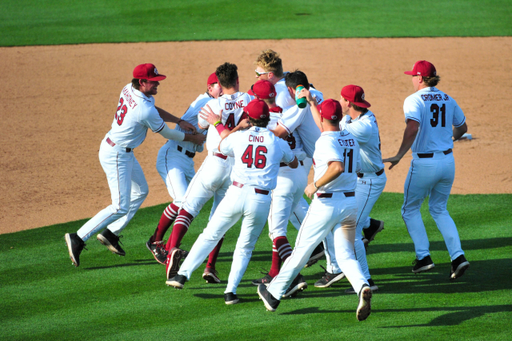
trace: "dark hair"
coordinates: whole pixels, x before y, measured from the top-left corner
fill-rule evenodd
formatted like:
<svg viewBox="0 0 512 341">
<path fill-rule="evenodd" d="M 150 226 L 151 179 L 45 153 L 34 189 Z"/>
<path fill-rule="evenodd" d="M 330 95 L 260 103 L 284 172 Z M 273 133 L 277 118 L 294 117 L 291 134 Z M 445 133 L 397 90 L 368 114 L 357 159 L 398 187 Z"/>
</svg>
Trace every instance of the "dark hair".
<svg viewBox="0 0 512 341">
<path fill-rule="evenodd" d="M 270 117 L 265 118 L 261 119 L 255 119 L 249 116 L 249 120 L 252 126 L 260 127 L 264 128 L 267 127 L 268 124 L 270 120 Z"/>
<path fill-rule="evenodd" d="M 434 87 L 438 84 L 440 80 L 440 76 L 433 76 L 431 77 L 423 77 L 423 80 L 425 84 L 429 87 Z"/>
<path fill-rule="evenodd" d="M 140 85 L 139 81 L 141 81 L 146 82 L 147 80 L 135 78 L 133 78 L 132 81 L 132 85 L 135 89 L 140 90 Z"/>
<path fill-rule="evenodd" d="M 309 90 L 309 82 L 307 77 L 306 74 L 299 70 L 294 71 L 286 74 L 285 78 L 285 82 L 286 86 L 295 89 L 298 85 L 302 85 L 307 89 Z"/>
<path fill-rule="evenodd" d="M 236 84 L 238 78 L 237 65 L 226 62 L 217 68 L 215 73 L 221 86 L 225 88 L 235 88 Z"/>
<path fill-rule="evenodd" d="M 353 102 L 352 105 L 353 109 L 364 114 L 364 113 L 368 112 L 368 109 L 366 108 L 360 107 L 356 105 Z"/>
</svg>

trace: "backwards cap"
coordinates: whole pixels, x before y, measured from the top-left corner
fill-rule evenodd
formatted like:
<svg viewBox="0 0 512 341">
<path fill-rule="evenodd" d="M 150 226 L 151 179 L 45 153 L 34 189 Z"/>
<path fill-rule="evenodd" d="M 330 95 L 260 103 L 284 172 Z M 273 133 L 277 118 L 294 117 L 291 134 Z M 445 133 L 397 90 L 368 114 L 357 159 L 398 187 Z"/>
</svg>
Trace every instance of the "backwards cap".
<svg viewBox="0 0 512 341">
<path fill-rule="evenodd" d="M 337 101 L 332 99 L 328 99 L 320 103 L 322 104 L 318 106 L 321 116 L 327 120 L 336 121 L 340 120 L 342 116 L 342 109 L 340 104 L 339 101 Z"/>
<path fill-rule="evenodd" d="M 252 100 L 244 109 L 245 114 L 246 113 L 252 118 L 257 120 L 262 119 L 269 117 L 269 109 L 267 104 L 262 100 L 257 98 L 257 99 Z"/>
<path fill-rule="evenodd" d="M 133 78 L 146 80 L 153 81 L 159 81 L 163 80 L 167 77 L 164 75 L 159 74 L 157 69 L 155 65 L 153 64 L 147 63 L 145 64 L 141 64 L 135 67 L 133 71 Z"/>
<path fill-rule="evenodd" d="M 345 99 L 354 104 L 357 106 L 364 108 L 367 108 L 371 106 L 371 104 L 365 100 L 365 96 L 364 91 L 360 86 L 352 85 L 348 85 L 344 87 L 343 87 L 341 91 L 341 96 Z"/>
<path fill-rule="evenodd" d="M 436 76 L 436 69 L 433 64 L 425 60 L 420 60 L 422 61 L 417 61 L 414 65 L 412 71 L 405 71 L 404 74 L 416 76 L 417 75 L 424 77 L 431 77 Z"/>
</svg>

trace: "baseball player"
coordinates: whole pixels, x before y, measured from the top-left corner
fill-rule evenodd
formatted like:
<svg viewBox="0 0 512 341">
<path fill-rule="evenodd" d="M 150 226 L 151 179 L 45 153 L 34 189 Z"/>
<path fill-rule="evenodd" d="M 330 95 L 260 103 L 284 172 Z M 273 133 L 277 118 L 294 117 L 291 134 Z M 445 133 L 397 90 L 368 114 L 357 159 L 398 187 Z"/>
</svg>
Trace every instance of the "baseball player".
<svg viewBox="0 0 512 341">
<path fill-rule="evenodd" d="M 239 303 L 236 291 L 250 260 L 252 252 L 265 224 L 271 201 L 270 192 L 276 185 L 278 171 L 282 162 L 286 163 L 293 168 L 297 168 L 299 162 L 285 140 L 278 138 L 266 128 L 269 121 L 269 108 L 263 100 L 254 99 L 244 109 L 248 115 L 252 126 L 249 130 L 229 134 L 220 144 L 219 151 L 234 158 L 234 164 L 231 176 L 232 183 L 204 231 L 198 238 L 176 276 L 167 280 L 166 284 L 181 289 L 186 281 L 199 266 L 224 234 L 242 217 L 243 219 L 240 234 L 233 256 L 233 260 L 226 290 L 224 296 L 226 305 Z M 179 249 L 175 248 L 171 251 L 179 256 Z"/>
<path fill-rule="evenodd" d="M 291 247 L 287 238 L 287 227 L 290 216 L 302 198 L 307 182 L 308 174 L 303 166 L 293 170 L 285 165 L 279 170 L 277 187 L 272 191 L 272 202 L 268 221 L 269 235 L 273 243 L 273 250 L 272 265 L 268 274 L 260 279 L 254 280 L 253 284 L 267 283 L 278 274 L 281 264 L 290 255 Z M 268 126 L 277 136 L 288 140 L 293 151 L 302 165 L 305 158 L 313 155 L 316 140 L 321 135 L 315 124 L 308 105 L 303 110 L 296 105 L 284 112 L 276 125 Z M 286 84 L 289 90 L 295 97 L 295 89 L 300 84 L 310 85 L 304 72 L 298 71 L 286 74 Z M 292 294 L 296 291 L 305 289 L 307 284 L 302 275 L 298 274 L 287 296 Z"/>
<path fill-rule="evenodd" d="M 193 159 L 196 153 L 203 151 L 203 145 L 199 145 L 189 142 L 180 142 L 173 140 L 168 140 L 161 148 L 158 154 L 156 167 L 166 186 L 170 195 L 173 200 L 165 209 L 154 233 L 146 244 L 147 248 L 151 251 L 158 263 L 165 264 L 167 257 L 167 253 L 163 241 L 163 237 L 168 229 L 173 223 L 177 216 L 189 183 L 195 174 Z M 198 96 L 189 107 L 181 119 L 193 125 L 198 132 L 207 133 L 198 127 L 198 115 L 201 108 L 212 99 L 218 98 L 223 93 L 219 83 L 216 74 L 212 73 L 208 78 L 206 91 Z M 178 124 L 175 129 L 187 133 Z"/>
<path fill-rule="evenodd" d="M 126 85 L 121 92 L 111 129 L 106 135 L 101 144 L 99 152 L 99 157 L 102 167 L 106 174 L 111 194 L 112 204 L 97 214 L 84 225 L 75 233 L 65 233 L 65 238 L 72 263 L 78 267 L 80 263 L 79 258 L 87 240 L 94 234 L 103 230 L 101 234 L 97 234 L 97 239 L 111 251 L 124 257 L 125 251 L 119 246 L 119 234 L 127 225 L 145 199 L 148 193 L 148 186 L 140 165 L 134 155 L 133 150 L 144 142 L 148 128 L 166 138 L 179 141 L 189 141 L 199 145 L 203 143 L 205 139 L 204 135 L 198 134 L 186 134 L 177 130 L 171 130 L 165 122 L 177 123 L 184 130 L 195 131 L 194 126 L 155 106 L 154 96 L 158 91 L 159 82 L 167 77 L 159 74 L 156 67 L 152 64 L 142 64 L 135 67 L 132 82 Z"/>
<path fill-rule="evenodd" d="M 201 209 L 210 198 L 214 197 L 212 208 L 212 213 L 224 196 L 230 184 L 230 175 L 233 162 L 233 158 L 219 152 L 218 147 L 222 137 L 228 134 L 230 130 L 234 130 L 239 128 L 238 124 L 242 121 L 244 108 L 251 100 L 251 96 L 246 93 L 239 91 L 239 84 L 237 66 L 229 63 L 224 63 L 217 68 L 216 75 L 224 93 L 217 99 L 211 99 L 202 110 L 212 111 L 220 117 L 219 121 L 212 125 L 206 120 L 199 116 L 198 121 L 199 128 L 208 130 L 206 145 L 209 152 L 202 165 L 189 185 L 181 208 L 175 221 L 171 235 L 166 245 L 166 250 L 170 251 L 174 248 L 179 248 L 182 240 L 194 218 L 198 215 Z M 209 283 L 221 283 L 214 265 L 224 238 L 221 238 L 217 246 L 210 255 L 202 277 Z M 168 280 L 176 275 L 180 260 L 184 255 L 180 255 L 169 253 L 166 263 L 166 271 Z"/>
<path fill-rule="evenodd" d="M 469 264 L 464 255 L 456 225 L 447 210 L 447 204 L 455 174 L 455 164 L 452 149 L 454 140 L 458 140 L 467 130 L 466 119 L 461 109 L 453 98 L 436 88 L 440 79 L 433 64 L 424 60 L 415 63 L 412 70 L 404 73 L 412 76 L 412 82 L 415 92 L 406 98 L 404 104 L 404 110 L 406 125 L 402 142 L 398 152 L 395 156 L 382 160 L 391 163 L 390 169 L 397 165 L 410 148 L 412 149 L 412 162 L 404 186 L 404 202 L 401 210 L 402 216 L 415 247 L 416 258 L 412 273 L 419 273 L 430 270 L 435 266 L 430 256 L 429 247 L 429 241 L 421 215 L 420 208 L 425 198 L 429 195 L 429 211 L 445 241 L 451 260 L 450 280 L 454 280 L 463 275 Z"/>
<path fill-rule="evenodd" d="M 356 178 L 356 165 L 359 154 L 359 146 L 354 136 L 347 131 L 340 132 L 339 123 L 342 115 L 340 103 L 330 98 L 321 104 L 319 113 L 316 107 L 316 103 L 310 93 L 306 91 L 308 101 L 312 108 L 315 118 L 315 122 L 323 133 L 317 141 L 313 158 L 314 162 L 314 182 L 308 185 L 305 190 L 306 194 L 312 201 L 306 217 L 299 231 L 293 253 L 285 262 L 280 272 L 267 287 L 263 284 L 258 285 L 258 293 L 268 310 L 275 311 L 279 304 L 281 298 L 295 277 L 307 262 L 314 248 L 332 231 L 334 235 L 337 259 L 342 269 L 359 296 L 359 303 L 356 314 L 358 320 L 364 320 L 371 314 L 371 302 L 372 292 L 354 255 L 354 246 L 357 212 L 357 204 L 355 198 Z"/>
<path fill-rule="evenodd" d="M 288 72 L 283 72 L 282 60 L 279 54 L 271 49 L 268 49 L 261 52 L 255 63 L 256 65 L 255 73 L 258 80 L 267 80 L 274 84 L 277 95 L 275 101 L 277 106 L 281 107 L 285 111 L 295 106 L 296 104 L 294 97 L 291 96 L 285 81 L 285 78 Z M 298 231 L 309 207 L 309 205 L 305 199 L 301 197 L 298 205 L 295 206 L 290 217 L 290 221 Z M 313 253 L 311 258 L 306 266 L 309 266 L 317 262 L 324 254 L 324 248 L 321 242 Z M 323 94 L 312 86 L 312 84 L 308 83 L 310 91 L 319 105 L 323 100 Z M 302 160 L 302 163 L 308 175 L 312 165 L 312 161 L 310 157 L 306 157 Z M 268 280 L 268 276 L 265 276 Z"/>
<path fill-rule="evenodd" d="M 368 109 L 371 105 L 365 98 L 364 90 L 358 85 L 348 85 L 342 88 L 340 101 L 343 117 L 340 123 L 340 130 L 348 130 L 354 137 L 360 145 L 361 169 L 357 174 L 356 199 L 358 210 L 356 225 L 355 248 L 356 257 L 372 290 L 377 291 L 378 287 L 371 278 L 366 257 L 365 245 L 362 236 L 363 227 L 369 228 L 372 232 L 371 240 L 383 227 L 383 222 L 371 219 L 369 215 L 375 203 L 383 191 L 387 180 L 382 162 L 380 136 L 376 116 Z M 315 287 L 325 288 L 345 277 L 336 262 L 332 234 L 328 234 L 325 241 L 327 260 L 327 267 L 324 275 L 319 281 L 315 283 Z M 348 289 L 347 293 L 356 293 L 352 289 Z"/>
</svg>

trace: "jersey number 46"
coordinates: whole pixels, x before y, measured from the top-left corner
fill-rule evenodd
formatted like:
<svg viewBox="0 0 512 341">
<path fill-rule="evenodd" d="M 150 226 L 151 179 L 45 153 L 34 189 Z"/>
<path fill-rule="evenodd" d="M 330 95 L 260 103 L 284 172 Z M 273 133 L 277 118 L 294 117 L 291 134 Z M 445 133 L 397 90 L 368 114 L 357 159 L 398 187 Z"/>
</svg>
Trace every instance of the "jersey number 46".
<svg viewBox="0 0 512 341">
<path fill-rule="evenodd" d="M 268 152 L 267 147 L 261 145 L 256 147 L 255 149 L 253 145 L 249 145 L 244 152 L 241 159 L 243 163 L 247 165 L 247 168 L 251 168 L 254 165 L 255 168 L 261 169 L 266 166 L 267 159 L 265 154 Z"/>
</svg>

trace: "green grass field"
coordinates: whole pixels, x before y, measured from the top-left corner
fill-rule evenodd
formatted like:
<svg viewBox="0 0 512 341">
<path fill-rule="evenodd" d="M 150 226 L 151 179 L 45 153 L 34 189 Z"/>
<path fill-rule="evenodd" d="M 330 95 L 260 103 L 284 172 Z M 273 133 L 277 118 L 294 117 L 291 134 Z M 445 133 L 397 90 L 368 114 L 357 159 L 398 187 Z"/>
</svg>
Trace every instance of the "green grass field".
<svg viewBox="0 0 512 341">
<path fill-rule="evenodd" d="M 289 1 L 210 1 L 200 0 L 178 1 L 155 0 L 150 2 L 105 0 L 79 1 L 57 0 L 52 1 L 24 0 L 3 0 L 0 4 L 0 46 L 46 45 L 86 43 L 112 43 L 117 42 L 254 39 L 365 37 L 508 36 L 512 34 L 510 19 L 512 15 L 512 2 L 508 0 L 442 0 L 420 1 L 394 0 L 347 1 L 333 0 Z"/>
<path fill-rule="evenodd" d="M 223 295 L 240 224 L 235 225 L 228 233 L 219 258 L 218 268 L 223 284 L 205 284 L 201 277 L 204 266 L 199 267 L 182 291 L 165 286 L 165 267 L 155 262 L 144 244 L 153 231 L 165 204 L 140 210 L 124 232 L 123 244 L 127 254 L 125 258 L 112 254 L 94 238 L 90 239 L 81 259 L 81 267 L 75 268 L 71 265 L 63 237 L 65 233 L 76 231 L 84 221 L 79 221 L 10 234 L 0 235 L 0 340 L 162 340 L 167 339 L 192 340 L 332 340 L 336 339 L 365 340 L 409 340 L 420 336 L 429 340 L 509 340 L 512 315 L 512 232 L 510 220 L 511 195 L 453 195 L 449 202 L 449 209 L 458 226 L 464 250 L 471 266 L 463 277 L 453 283 L 449 281 L 450 260 L 441 236 L 424 206 L 423 211 L 431 243 L 432 257 L 436 266 L 431 272 L 415 275 L 411 272 L 414 255 L 413 246 L 400 216 L 401 194 L 384 193 L 374 209 L 373 216 L 386 222 L 385 228 L 369 246 L 368 260 L 373 277 L 380 290 L 374 295 L 372 315 L 365 322 L 356 322 L 357 296 L 343 294 L 349 285 L 345 279 L 326 289 L 315 288 L 312 284 L 322 276 L 323 271 L 318 264 L 302 271 L 310 287 L 295 298 L 283 300 L 276 313 L 267 312 L 250 280 L 261 277 L 260 271 L 269 268 L 271 243 L 264 230 L 239 289 L 240 304 L 229 306 L 224 305 Z M 206 224 L 208 205 L 194 222 L 184 240 L 182 248 L 189 249 Z M 292 242 L 297 232 L 290 226 Z"/>
<path fill-rule="evenodd" d="M 368 259 L 373 279 L 380 288 L 373 298 L 373 312 L 367 321 L 358 323 L 355 316 L 357 297 L 343 294 L 349 283 L 345 279 L 327 290 L 312 287 L 324 272 L 318 264 L 302 271 L 310 287 L 295 298 L 283 300 L 276 314 L 267 312 L 250 282 L 270 266 L 271 242 L 264 232 L 258 243 L 247 272 L 238 290 L 241 303 L 233 306 L 224 305 L 223 294 L 239 227 L 238 223 L 227 235 L 218 264 L 223 283 L 215 285 L 205 284 L 201 278 L 202 266 L 181 291 L 165 286 L 165 268 L 155 262 L 144 244 L 153 231 L 165 204 L 140 210 L 125 231 L 123 239 L 126 257 L 115 256 L 92 237 L 81 257 L 82 265 L 77 269 L 71 265 L 63 237 L 66 232 L 76 232 L 85 221 L 78 221 L 0 236 L 0 340 L 346 340 L 409 340 L 419 338 L 427 340 L 510 340 L 512 315 L 512 224 L 510 218 L 512 195 L 451 195 L 449 209 L 458 226 L 463 246 L 471 266 L 464 276 L 454 283 L 448 280 L 450 261 L 442 238 L 424 206 L 423 211 L 431 243 L 432 257 L 437 266 L 430 273 L 412 275 L 413 246 L 400 216 L 401 194 L 384 192 L 371 215 L 386 222 L 385 229 L 370 246 Z M 0 46 L 44 45 L 119 42 L 242 39 L 345 37 L 506 36 L 512 35 L 512 1 L 333 1 L 262 1 L 242 2 L 226 1 L 210 2 L 193 0 L 185 2 L 159 0 L 150 2 L 93 0 L 89 2 L 14 0 L 0 1 Z M 183 244 L 188 250 L 206 223 L 209 206 L 193 223 Z M 296 231 L 290 228 L 290 242 L 295 239 Z"/>
</svg>

